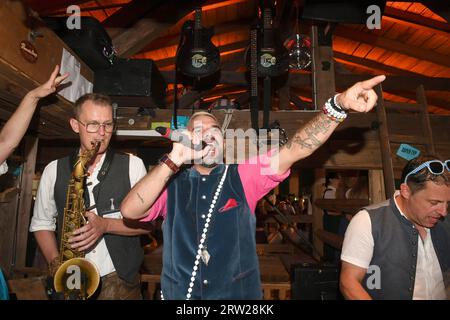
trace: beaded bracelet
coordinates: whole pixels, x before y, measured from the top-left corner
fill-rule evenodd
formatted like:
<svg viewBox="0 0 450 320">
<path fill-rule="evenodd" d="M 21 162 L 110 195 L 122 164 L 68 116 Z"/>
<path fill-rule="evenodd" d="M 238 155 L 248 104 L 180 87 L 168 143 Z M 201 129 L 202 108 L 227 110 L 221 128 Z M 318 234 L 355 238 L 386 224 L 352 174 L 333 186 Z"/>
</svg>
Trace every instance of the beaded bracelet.
<svg viewBox="0 0 450 320">
<path fill-rule="evenodd" d="M 334 121 L 339 122 L 343 122 L 347 117 L 347 112 L 339 106 L 338 105 L 335 100 L 337 95 L 336 95 L 332 98 L 331 98 L 327 101 L 326 101 L 324 106 L 322 109 L 324 113 Z"/>
</svg>

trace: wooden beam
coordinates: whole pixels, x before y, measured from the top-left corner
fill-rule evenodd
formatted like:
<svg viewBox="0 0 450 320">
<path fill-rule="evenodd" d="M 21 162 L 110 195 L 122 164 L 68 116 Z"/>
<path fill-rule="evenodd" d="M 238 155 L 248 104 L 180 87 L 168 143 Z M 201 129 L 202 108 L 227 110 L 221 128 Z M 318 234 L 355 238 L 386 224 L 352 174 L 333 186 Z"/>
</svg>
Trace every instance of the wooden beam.
<svg viewBox="0 0 450 320">
<path fill-rule="evenodd" d="M 369 199 L 370 204 L 374 204 L 379 203 L 385 200 L 386 200 L 385 190 L 384 186 L 383 171 L 379 169 L 372 169 L 368 171 L 368 175 Z"/>
<path fill-rule="evenodd" d="M 126 58 L 131 56 L 139 52 L 146 44 L 159 36 L 163 31 L 168 29 L 172 24 L 167 23 L 161 23 L 156 21 L 152 19 L 145 18 L 138 21 L 130 28 L 113 38 L 113 43 L 117 51 L 119 57 Z"/>
<path fill-rule="evenodd" d="M 385 101 L 385 108 L 397 111 L 419 112 L 421 111 L 421 109 L 420 105 L 413 103 L 403 103 L 399 102 Z"/>
<path fill-rule="evenodd" d="M 72 0 L 69 2 L 66 0 L 54 0 L 50 1 L 34 0 L 25 0 L 25 3 L 30 7 L 37 11 L 43 16 L 50 14 L 54 11 L 57 11 L 62 8 L 66 8 L 70 5 L 80 5 L 87 2 L 89 2 L 92 0 Z"/>
<path fill-rule="evenodd" d="M 395 189 L 395 185 L 393 168 L 391 154 L 391 150 L 389 138 L 388 123 L 382 95 L 383 95 L 381 85 L 378 85 L 375 89 L 378 96 L 378 99 L 376 111 L 379 123 L 378 132 L 379 132 L 380 146 L 382 158 L 382 164 L 384 177 L 385 187 L 385 192 L 386 198 L 391 197 L 394 193 Z"/>
<path fill-rule="evenodd" d="M 445 66 L 450 68 L 450 60 L 447 55 L 442 54 L 415 46 L 408 45 L 402 42 L 377 35 L 371 32 L 362 32 L 352 28 L 341 25 L 338 25 L 334 32 L 335 35 L 341 37 L 355 41 L 365 43 L 370 45 L 399 53 L 422 60 L 428 61 L 440 65 Z"/>
<path fill-rule="evenodd" d="M 344 212 L 352 214 L 356 214 L 360 209 L 368 205 L 369 205 L 369 200 L 363 199 L 318 199 L 315 201 L 315 205 L 316 205 L 323 210 Z"/>
<path fill-rule="evenodd" d="M 315 231 L 315 236 L 317 236 L 322 242 L 327 244 L 339 250 L 343 249 L 342 248 L 344 237 L 340 235 L 330 232 L 326 231 L 322 229 L 319 229 Z"/>
<path fill-rule="evenodd" d="M 353 65 L 356 65 L 361 67 L 370 69 L 374 69 L 378 71 L 383 71 L 390 74 L 397 75 L 411 75 L 418 76 L 419 74 L 407 70 L 394 67 L 368 59 L 362 58 L 355 56 L 342 53 L 343 52 L 334 51 L 334 58 L 339 61 L 348 62 Z"/>
<path fill-rule="evenodd" d="M 385 81 L 383 81 L 383 90 L 387 92 L 410 91 L 414 91 L 418 86 L 423 85 L 428 90 L 443 91 L 447 91 L 450 87 L 450 78 L 439 78 L 419 76 L 397 76 L 391 75 L 387 76 Z M 348 88 L 357 82 L 366 80 L 374 76 L 372 75 L 348 75 L 336 74 L 336 86 L 343 89 Z"/>
<path fill-rule="evenodd" d="M 296 107 L 300 110 L 311 110 L 314 108 L 312 104 L 303 100 L 299 97 L 295 95 L 291 95 L 290 97 L 290 101 L 294 103 Z"/>
<path fill-rule="evenodd" d="M 325 45 L 320 42 L 321 35 L 332 31 L 321 25 L 313 25 L 311 28 L 311 38 L 312 46 L 311 50 L 312 56 L 312 75 L 313 79 L 312 83 L 313 91 L 313 105 L 316 109 L 320 109 L 325 103 L 328 98 L 334 96 L 335 92 L 335 77 L 332 44 Z"/>
<path fill-rule="evenodd" d="M 385 92 L 414 91 L 419 85 L 423 85 L 427 90 L 442 91 L 447 91 L 450 86 L 450 78 L 439 78 L 419 76 L 387 76 L 386 80 L 383 83 L 383 88 Z M 367 80 L 374 76 L 370 74 L 336 74 L 335 76 L 337 88 L 344 89 L 348 88 L 357 82 Z M 221 84 L 239 85 L 244 86 L 248 84 L 245 76 L 245 72 L 239 72 L 223 71 L 219 80 Z M 311 75 L 291 72 L 289 76 L 290 85 L 295 88 L 310 87 L 312 86 Z M 161 72 L 167 83 L 174 83 L 174 71 L 163 71 Z"/>
<path fill-rule="evenodd" d="M 421 29 L 426 30 L 435 34 L 441 35 L 445 37 L 449 37 L 450 29 L 450 24 L 439 21 L 425 17 L 419 14 L 416 14 L 411 12 L 398 9 L 390 6 L 386 6 L 383 15 L 383 19 L 399 24 L 403 25 L 417 29 Z"/>
<path fill-rule="evenodd" d="M 225 23 L 218 25 L 214 25 L 214 35 L 212 38 L 213 44 L 216 39 L 227 35 L 231 35 L 234 33 L 242 33 L 243 30 L 249 34 L 249 27 L 252 21 L 249 19 L 242 20 L 234 21 L 231 23 Z M 142 50 L 140 53 L 144 54 L 151 51 L 156 50 L 167 47 L 175 46 L 179 44 L 180 36 L 179 32 L 176 34 L 172 34 L 160 37 L 151 42 L 146 46 Z"/>
<path fill-rule="evenodd" d="M 195 7 L 195 3 L 189 2 L 168 2 L 166 1 L 156 10 L 151 11 L 151 13 L 138 21 L 130 28 L 123 32 L 113 38 L 113 43 L 115 46 L 120 57 L 129 57 L 139 52 L 150 42 L 160 36 L 176 23 L 180 19 L 192 11 Z M 165 17 L 164 22 L 161 21 L 161 16 Z"/>
<path fill-rule="evenodd" d="M 122 6 L 122 8 L 118 10 L 111 15 L 103 21 L 102 20 L 102 25 L 106 28 L 126 28 L 130 26 L 137 20 L 148 13 L 149 10 L 158 6 L 163 1 L 159 0 L 154 1 L 142 0 L 133 0 L 128 3 Z"/>
<path fill-rule="evenodd" d="M 450 110 L 450 108 L 449 101 L 435 97 L 429 96 L 427 97 L 428 105 L 429 106 L 435 106 L 447 111 Z M 388 93 L 396 95 L 400 97 L 405 98 L 412 100 L 416 100 L 417 99 L 416 94 L 409 91 L 408 92 L 404 91 L 395 92 L 384 90 Z M 411 88 L 416 88 L 422 84 L 420 84 L 419 83 L 417 87 L 413 87 Z"/>
<path fill-rule="evenodd" d="M 426 145 L 427 152 L 430 154 L 435 154 L 435 149 L 432 131 L 428 110 L 428 106 L 424 88 L 421 84 L 417 89 L 416 93 L 417 97 L 417 102 L 421 105 L 422 109 L 421 116 L 422 121 L 423 135 L 426 139 L 427 144 Z"/>
<path fill-rule="evenodd" d="M 18 211 L 16 256 L 14 263 L 15 266 L 20 267 L 25 267 L 27 248 L 28 238 L 29 230 L 28 232 L 30 218 L 32 199 L 32 185 L 35 172 L 36 159 L 38 146 L 38 138 L 34 137 L 25 137 L 25 149 L 26 161 L 24 164 L 21 181 L 21 187 L 19 207 Z"/>
<path fill-rule="evenodd" d="M 448 0 L 434 1 L 436 0 L 422 0 L 421 3 L 427 7 L 436 14 L 443 18 L 449 23 L 450 23 L 450 1 Z"/>
<path fill-rule="evenodd" d="M 314 259 L 320 260 L 324 253 L 324 244 L 323 239 L 321 239 L 317 232 L 323 229 L 323 210 L 318 207 L 314 200 L 312 204 L 313 209 L 312 212 L 313 220 L 312 224 L 313 240 L 313 245 L 315 249 L 313 252 Z M 325 169 L 314 169 L 315 180 L 314 184 L 312 188 L 312 199 L 318 199 L 323 198 L 323 187 L 322 182 L 325 181 Z"/>
</svg>

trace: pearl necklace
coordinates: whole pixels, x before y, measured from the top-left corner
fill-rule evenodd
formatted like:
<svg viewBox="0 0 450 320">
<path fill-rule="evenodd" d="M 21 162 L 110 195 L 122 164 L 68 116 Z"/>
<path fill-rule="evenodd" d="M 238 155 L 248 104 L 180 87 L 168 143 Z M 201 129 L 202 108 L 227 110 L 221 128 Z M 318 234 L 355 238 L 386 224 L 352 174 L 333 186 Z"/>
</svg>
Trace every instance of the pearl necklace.
<svg viewBox="0 0 450 320">
<path fill-rule="evenodd" d="M 207 265 L 209 258 L 209 255 L 206 250 L 203 250 L 206 239 L 207 234 L 212 215 L 217 201 L 223 186 L 226 176 L 228 168 L 228 165 L 226 165 L 224 172 L 220 180 L 212 201 L 208 212 L 203 230 L 197 252 L 189 285 L 188 291 L 186 295 L 186 300 L 190 300 L 194 285 L 199 263 L 201 258 Z M 206 255 L 208 256 L 206 259 L 205 256 Z"/>
<path fill-rule="evenodd" d="M 200 242 L 198 245 L 197 254 L 194 263 L 189 285 L 186 296 L 186 300 L 190 300 L 192 291 L 193 291 L 194 283 L 196 278 L 198 267 L 200 263 L 200 258 L 207 266 L 209 259 L 209 254 L 205 248 L 204 243 L 205 243 L 208 230 L 212 215 L 219 196 L 222 190 L 223 184 L 227 175 L 228 165 L 226 165 L 224 172 L 220 180 L 209 209 L 208 213 L 206 217 L 205 223 L 201 237 Z M 161 299 L 164 300 L 164 298 L 161 289 Z"/>
</svg>

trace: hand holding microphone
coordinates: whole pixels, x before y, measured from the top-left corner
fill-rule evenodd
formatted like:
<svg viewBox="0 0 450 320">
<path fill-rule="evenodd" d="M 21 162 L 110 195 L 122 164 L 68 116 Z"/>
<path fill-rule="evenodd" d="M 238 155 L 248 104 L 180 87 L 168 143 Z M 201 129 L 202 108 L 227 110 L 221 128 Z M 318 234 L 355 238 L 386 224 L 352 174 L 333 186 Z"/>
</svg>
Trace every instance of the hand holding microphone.
<svg viewBox="0 0 450 320">
<path fill-rule="evenodd" d="M 195 161 L 202 158 L 210 151 L 211 147 L 204 141 L 202 141 L 200 137 L 187 130 L 171 130 L 165 127 L 158 127 L 154 129 L 164 137 L 174 142 L 172 152 L 169 154 L 171 159 L 175 164 L 179 166 L 183 164 L 189 163 L 193 160 Z"/>
<path fill-rule="evenodd" d="M 185 146 L 195 150 L 195 151 L 199 151 L 203 149 L 208 145 L 203 141 L 197 144 L 194 144 L 190 138 L 190 137 L 183 133 L 183 130 L 171 130 L 170 128 L 162 127 L 157 127 L 155 130 L 159 133 L 164 137 L 171 140 L 171 141 L 180 143 Z"/>
</svg>

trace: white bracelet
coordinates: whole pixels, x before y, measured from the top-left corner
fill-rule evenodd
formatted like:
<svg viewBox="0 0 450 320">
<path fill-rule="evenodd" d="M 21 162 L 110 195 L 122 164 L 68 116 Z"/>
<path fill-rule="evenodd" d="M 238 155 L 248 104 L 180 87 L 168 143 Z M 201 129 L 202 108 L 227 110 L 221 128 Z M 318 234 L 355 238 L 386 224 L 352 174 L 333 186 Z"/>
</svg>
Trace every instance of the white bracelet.
<svg viewBox="0 0 450 320">
<path fill-rule="evenodd" d="M 333 98 L 334 107 L 338 109 L 338 111 L 345 112 L 347 112 L 338 104 L 336 99 L 339 94 L 335 94 Z"/>
</svg>

